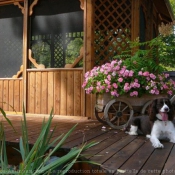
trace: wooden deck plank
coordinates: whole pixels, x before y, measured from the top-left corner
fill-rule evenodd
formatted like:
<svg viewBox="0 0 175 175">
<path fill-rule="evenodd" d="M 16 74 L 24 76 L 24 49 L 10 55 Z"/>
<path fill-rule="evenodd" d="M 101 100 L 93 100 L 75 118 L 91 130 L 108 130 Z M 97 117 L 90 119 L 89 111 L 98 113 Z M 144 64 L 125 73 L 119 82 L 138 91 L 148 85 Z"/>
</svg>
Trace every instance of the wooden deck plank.
<svg viewBox="0 0 175 175">
<path fill-rule="evenodd" d="M 132 137 L 124 137 L 119 140 L 116 140 L 116 142 L 114 144 L 110 145 L 107 143 L 107 148 L 100 152 L 99 151 L 99 155 L 102 155 L 100 156 L 94 156 L 90 159 L 93 161 L 96 161 L 101 164 L 103 164 L 105 162 L 117 152 L 121 150 L 121 149 L 127 145 L 137 137 L 133 136 L 130 136 Z"/>
<path fill-rule="evenodd" d="M 150 157 L 144 165 L 138 174 L 138 175 L 145 174 L 161 174 L 161 172 L 166 161 L 168 157 L 173 146 L 173 144 L 171 143 L 165 142 L 167 143 L 162 143 L 164 144 L 164 148 L 162 149 L 155 149 L 153 153 L 152 153 Z"/>
<path fill-rule="evenodd" d="M 97 127 L 95 128 L 90 130 L 82 135 L 83 137 L 78 138 L 65 143 L 63 146 L 63 147 L 68 148 L 70 148 L 80 145 L 80 143 L 84 142 L 88 142 L 87 141 L 92 139 L 93 138 L 97 137 L 103 134 L 104 134 L 104 130 L 103 132 L 100 128 L 102 127 Z"/>
<path fill-rule="evenodd" d="M 119 151 L 116 153 L 109 159 L 104 163 L 103 164 L 102 166 L 106 169 L 108 170 L 109 169 L 113 171 L 115 171 L 129 159 L 137 150 L 138 149 L 139 149 L 142 144 L 143 146 L 144 140 L 136 139 L 134 140 Z"/>
<path fill-rule="evenodd" d="M 100 154 L 100 152 L 104 151 L 103 150 L 108 148 L 109 146 L 110 145 L 111 145 L 120 140 L 125 136 L 125 133 L 124 132 L 120 132 L 117 134 L 113 131 L 106 133 L 96 138 L 94 138 L 88 142 L 93 141 L 95 141 L 100 143 L 100 145 L 101 146 L 97 145 L 91 148 L 84 152 L 84 154 L 88 154 L 86 156 L 87 159 L 89 159 L 94 156 Z"/>
<path fill-rule="evenodd" d="M 125 171 L 125 175 L 133 175 L 137 174 L 147 160 L 154 150 L 154 149 L 150 143 L 149 141 L 145 141 L 145 143 L 134 153 L 130 159 L 128 159 L 126 163 L 120 167 L 118 168 Z M 117 172 L 116 174 L 122 174 L 118 172 Z"/>
<path fill-rule="evenodd" d="M 162 172 L 161 174 L 164 174 L 168 175 L 172 174 L 170 175 L 175 174 L 175 147 L 174 145 L 169 156 L 166 162 Z"/>
</svg>

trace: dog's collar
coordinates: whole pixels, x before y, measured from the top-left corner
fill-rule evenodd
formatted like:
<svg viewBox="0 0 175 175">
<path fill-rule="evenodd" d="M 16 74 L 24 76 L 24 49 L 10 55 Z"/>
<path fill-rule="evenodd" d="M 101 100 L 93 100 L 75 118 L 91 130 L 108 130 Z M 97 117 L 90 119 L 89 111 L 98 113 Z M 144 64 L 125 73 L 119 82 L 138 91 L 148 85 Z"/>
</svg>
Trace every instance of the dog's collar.
<svg viewBox="0 0 175 175">
<path fill-rule="evenodd" d="M 160 119 L 156 116 L 157 120 L 162 121 L 164 120 Z"/>
</svg>

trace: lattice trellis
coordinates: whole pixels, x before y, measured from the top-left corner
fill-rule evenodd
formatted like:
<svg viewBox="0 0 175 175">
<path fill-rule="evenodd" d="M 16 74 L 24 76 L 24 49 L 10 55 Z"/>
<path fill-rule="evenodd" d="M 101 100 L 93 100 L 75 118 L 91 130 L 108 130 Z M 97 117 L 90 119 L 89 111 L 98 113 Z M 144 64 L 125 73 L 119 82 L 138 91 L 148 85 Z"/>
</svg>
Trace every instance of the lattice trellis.
<svg viewBox="0 0 175 175">
<path fill-rule="evenodd" d="M 64 44 L 63 40 L 63 36 L 62 34 L 58 34 L 54 36 L 54 65 L 53 67 L 57 68 L 64 67 L 65 63 L 64 55 L 64 51 L 63 42 Z"/>
<path fill-rule="evenodd" d="M 112 60 L 115 55 L 120 54 L 122 50 L 126 49 L 128 46 L 128 40 L 130 40 L 131 36 L 131 4 L 130 0 L 94 0 L 94 13 L 95 11 L 94 20 L 94 27 L 95 31 L 94 35 L 95 63 L 96 65 L 100 65 L 107 61 Z"/>
</svg>

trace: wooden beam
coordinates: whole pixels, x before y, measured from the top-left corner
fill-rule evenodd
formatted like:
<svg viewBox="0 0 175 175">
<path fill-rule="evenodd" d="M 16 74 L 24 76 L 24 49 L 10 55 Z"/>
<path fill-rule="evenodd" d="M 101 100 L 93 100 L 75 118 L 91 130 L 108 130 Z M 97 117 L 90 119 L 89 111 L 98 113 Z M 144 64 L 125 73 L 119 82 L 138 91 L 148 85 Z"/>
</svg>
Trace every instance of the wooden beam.
<svg viewBox="0 0 175 175">
<path fill-rule="evenodd" d="M 132 20 L 131 27 L 131 34 L 132 38 L 131 39 L 132 41 L 136 39 L 138 36 L 139 38 L 140 33 L 139 35 L 139 27 L 140 29 L 139 24 L 140 24 L 139 19 L 140 13 L 139 15 L 140 11 L 140 0 L 132 0 L 132 13 L 131 17 L 132 15 L 131 20 Z"/>
<path fill-rule="evenodd" d="M 94 16 L 93 4 L 94 6 L 94 0 L 85 0 L 84 3 L 84 40 L 84 74 L 87 70 L 88 71 L 93 68 L 94 64 L 94 46 L 93 48 L 94 42 L 94 33 L 93 29 L 94 21 L 93 14 Z M 92 95 L 88 94 L 88 95 L 84 93 L 84 114 L 86 117 L 93 118 L 94 113 L 94 109 L 95 105 L 94 95 Z"/>
<path fill-rule="evenodd" d="M 27 107 L 27 80 L 27 65 L 28 49 L 27 39 L 28 37 L 28 15 L 29 13 L 28 0 L 24 0 L 24 11 L 23 26 L 23 103 L 26 111 L 27 111 L 26 107 Z"/>
<path fill-rule="evenodd" d="M 24 2 L 24 0 L 0 0 L 0 7 L 2 5 L 6 5 L 13 4 L 17 2 Z"/>
</svg>

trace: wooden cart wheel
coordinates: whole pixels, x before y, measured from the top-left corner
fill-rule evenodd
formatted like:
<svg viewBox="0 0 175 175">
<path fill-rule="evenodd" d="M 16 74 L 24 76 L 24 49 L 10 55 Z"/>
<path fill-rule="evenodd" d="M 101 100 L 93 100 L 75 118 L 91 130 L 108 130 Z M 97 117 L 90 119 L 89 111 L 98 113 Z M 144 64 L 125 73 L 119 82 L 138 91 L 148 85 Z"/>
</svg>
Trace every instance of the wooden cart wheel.
<svg viewBox="0 0 175 175">
<path fill-rule="evenodd" d="M 120 99 L 116 98 L 118 99 L 114 99 L 108 102 L 104 110 L 104 114 L 105 120 L 112 128 L 117 129 L 122 129 L 126 127 L 127 127 L 128 124 L 130 119 L 131 119 L 134 113 L 134 111 L 132 107 L 127 101 Z M 115 122 L 111 122 L 110 118 L 114 118 L 115 120 Z"/>
<path fill-rule="evenodd" d="M 108 124 L 105 119 L 104 115 L 104 111 L 105 105 L 103 109 L 104 110 L 99 111 L 95 106 L 95 110 L 94 111 L 96 119 L 100 122 L 106 125 Z M 116 121 L 118 119 L 115 117 L 113 118 L 110 119 L 110 120 L 112 123 Z"/>
<path fill-rule="evenodd" d="M 141 113 L 142 115 L 147 114 L 148 114 L 148 109 L 149 105 L 153 102 L 152 101 L 151 99 L 150 101 L 146 102 L 143 107 L 142 106 Z"/>
</svg>

